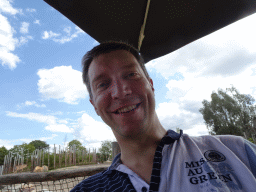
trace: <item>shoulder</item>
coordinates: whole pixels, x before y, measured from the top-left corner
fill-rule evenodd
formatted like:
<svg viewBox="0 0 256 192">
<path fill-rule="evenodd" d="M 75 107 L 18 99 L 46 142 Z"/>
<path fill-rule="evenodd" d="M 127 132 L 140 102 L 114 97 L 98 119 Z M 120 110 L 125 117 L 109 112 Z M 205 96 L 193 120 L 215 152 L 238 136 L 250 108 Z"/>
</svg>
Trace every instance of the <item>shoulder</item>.
<svg viewBox="0 0 256 192">
<path fill-rule="evenodd" d="M 203 150 L 208 150 L 225 151 L 226 153 L 231 152 L 240 157 L 247 155 L 246 152 L 245 145 L 245 141 L 242 137 L 238 136 L 228 135 L 215 135 L 217 136 L 207 135 L 194 137 L 183 134 L 180 141 L 180 145 L 184 148 L 188 148 L 192 150 L 192 151 L 195 150 L 199 149 L 205 151 Z"/>
<path fill-rule="evenodd" d="M 98 173 L 84 180 L 74 187 L 71 191 L 72 192 L 81 192 L 88 191 L 93 188 L 95 189 L 96 188 L 100 188 L 100 187 L 105 175 L 103 174 L 105 171 Z"/>
<path fill-rule="evenodd" d="M 244 140 L 241 136 L 227 135 L 213 135 L 195 136 L 190 136 L 186 134 L 184 134 L 183 133 L 182 138 L 185 142 L 186 140 L 189 141 L 199 143 L 210 144 L 208 145 L 214 144 L 214 145 L 218 144 L 223 145 L 227 145 L 227 146 L 236 144 L 241 145 L 241 144 L 244 145 Z"/>
<path fill-rule="evenodd" d="M 121 172 L 114 170 L 107 170 L 102 172 L 101 172 L 94 175 L 84 180 L 72 189 L 71 192 L 89 192 L 91 191 L 104 192 L 102 191 L 107 192 L 113 191 L 116 189 L 120 189 L 120 191 L 123 191 L 123 188 L 131 188 L 132 190 L 132 186 L 127 175 Z"/>
<path fill-rule="evenodd" d="M 256 152 L 256 146 L 253 144 L 244 139 L 243 137 L 230 135 L 214 135 L 216 136 L 210 135 L 200 136 L 194 137 L 183 134 L 181 138 L 180 145 L 183 149 L 186 148 L 190 149 L 192 151 L 197 150 L 197 149 L 201 151 L 209 151 L 211 150 L 218 151 L 225 155 L 229 154 L 230 157 L 234 155 L 244 162 L 248 160 L 249 156 L 255 156 Z"/>
</svg>

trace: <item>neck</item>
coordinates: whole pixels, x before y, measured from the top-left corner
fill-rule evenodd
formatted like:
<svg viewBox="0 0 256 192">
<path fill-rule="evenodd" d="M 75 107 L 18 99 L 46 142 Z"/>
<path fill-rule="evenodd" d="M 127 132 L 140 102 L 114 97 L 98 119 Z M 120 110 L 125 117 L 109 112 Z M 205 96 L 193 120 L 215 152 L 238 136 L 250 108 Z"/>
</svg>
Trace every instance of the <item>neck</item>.
<svg viewBox="0 0 256 192">
<path fill-rule="evenodd" d="M 116 136 L 119 145 L 121 150 L 121 161 L 126 165 L 129 167 L 133 167 L 137 165 L 139 166 L 142 162 L 144 165 L 146 161 L 149 164 L 153 164 L 153 160 L 156 148 L 167 131 L 163 128 L 159 121 L 157 117 L 156 116 L 156 121 L 153 121 L 156 123 L 152 123 L 152 126 L 147 127 L 147 129 L 140 135 L 135 138 L 125 138 Z"/>
</svg>

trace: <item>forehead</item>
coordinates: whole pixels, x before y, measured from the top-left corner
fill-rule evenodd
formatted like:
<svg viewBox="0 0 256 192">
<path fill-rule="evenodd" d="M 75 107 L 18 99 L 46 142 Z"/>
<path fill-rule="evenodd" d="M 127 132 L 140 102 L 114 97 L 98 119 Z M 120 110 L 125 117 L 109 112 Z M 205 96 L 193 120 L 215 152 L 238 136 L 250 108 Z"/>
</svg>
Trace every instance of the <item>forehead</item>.
<svg viewBox="0 0 256 192">
<path fill-rule="evenodd" d="M 129 51 L 123 50 L 117 50 L 109 53 L 102 54 L 95 58 L 94 58 L 89 67 L 88 74 L 90 82 L 92 82 L 96 77 L 101 75 L 105 73 L 112 73 L 117 72 L 123 69 L 135 68 L 139 67 L 140 69 L 140 66 L 136 58 Z"/>
</svg>

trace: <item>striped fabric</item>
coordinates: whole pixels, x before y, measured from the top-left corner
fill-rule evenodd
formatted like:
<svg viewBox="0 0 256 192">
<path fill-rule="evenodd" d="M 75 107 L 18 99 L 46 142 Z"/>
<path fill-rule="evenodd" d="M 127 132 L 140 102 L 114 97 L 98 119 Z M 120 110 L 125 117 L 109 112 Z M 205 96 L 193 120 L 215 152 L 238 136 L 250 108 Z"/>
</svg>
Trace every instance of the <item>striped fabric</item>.
<svg viewBox="0 0 256 192">
<path fill-rule="evenodd" d="M 121 162 L 120 158 L 122 154 L 118 154 L 114 159 L 111 166 L 107 170 L 94 175 L 83 181 L 73 188 L 70 192 L 136 192 L 136 191 L 131 182 L 128 175 L 125 173 L 115 170 L 116 168 Z M 154 160 L 151 178 L 150 187 L 150 192 L 154 192 L 158 191 L 160 182 L 160 175 L 162 156 L 162 149 L 165 144 L 170 144 L 179 139 L 182 134 L 182 129 L 180 134 L 178 134 L 172 130 L 168 130 L 167 135 L 163 137 L 159 145 L 156 150 Z M 146 192 L 147 190 L 146 188 L 142 188 L 141 192 Z"/>
<path fill-rule="evenodd" d="M 71 190 L 71 192 L 136 192 L 127 174 L 124 173 L 119 171 L 113 170 L 108 170 L 110 171 L 105 171 L 92 176 L 85 180 L 80 183 Z"/>
<path fill-rule="evenodd" d="M 162 158 L 162 151 L 165 144 L 170 144 L 174 142 L 175 140 L 169 136 L 167 135 L 162 138 L 162 139 L 156 150 L 154 158 L 152 173 L 151 177 L 150 186 L 149 192 L 158 192 L 160 181 L 161 166 Z M 182 131 L 181 129 L 181 133 L 182 135 Z"/>
</svg>

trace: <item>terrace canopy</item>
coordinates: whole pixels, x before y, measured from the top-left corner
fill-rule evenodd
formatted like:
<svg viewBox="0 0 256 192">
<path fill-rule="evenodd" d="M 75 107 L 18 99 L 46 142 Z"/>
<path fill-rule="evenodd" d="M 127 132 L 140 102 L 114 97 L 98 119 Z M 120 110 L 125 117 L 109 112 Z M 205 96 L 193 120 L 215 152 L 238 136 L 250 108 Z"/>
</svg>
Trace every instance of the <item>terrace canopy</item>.
<svg viewBox="0 0 256 192">
<path fill-rule="evenodd" d="M 256 12 L 256 0 L 43 0 L 60 12 L 83 30 L 89 35 L 100 43 L 106 40 L 124 40 L 128 42 L 139 49 L 146 62 L 172 52 L 194 41 L 245 17 L 250 15 Z"/>
</svg>

